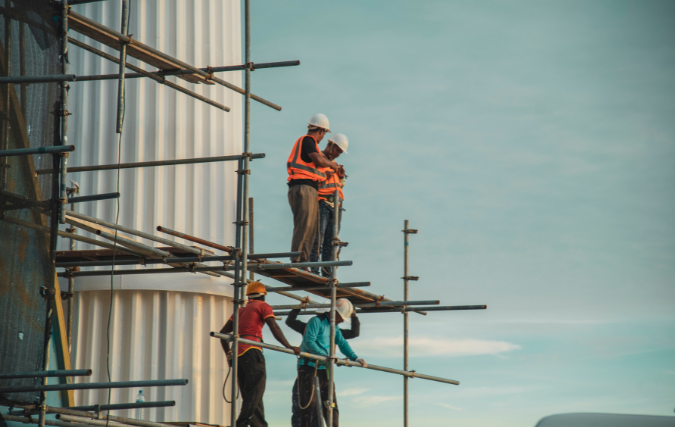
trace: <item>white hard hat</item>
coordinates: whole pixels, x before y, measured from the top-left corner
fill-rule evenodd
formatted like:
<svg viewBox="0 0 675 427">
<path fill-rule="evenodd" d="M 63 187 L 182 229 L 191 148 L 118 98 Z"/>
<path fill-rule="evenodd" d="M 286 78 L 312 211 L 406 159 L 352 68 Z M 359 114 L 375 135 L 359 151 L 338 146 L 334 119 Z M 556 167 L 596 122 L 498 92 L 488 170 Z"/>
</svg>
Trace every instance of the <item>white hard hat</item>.
<svg viewBox="0 0 675 427">
<path fill-rule="evenodd" d="M 337 311 L 345 322 L 348 324 L 352 324 L 350 318 L 354 310 L 352 303 L 349 300 L 342 298 L 336 300 L 336 307 Z"/>
<path fill-rule="evenodd" d="M 337 145 L 341 149 L 343 153 L 348 154 L 347 152 L 348 144 L 348 139 L 345 134 L 337 133 L 328 139 L 329 142 L 332 142 Z"/>
<path fill-rule="evenodd" d="M 331 132 L 329 128 L 329 121 L 326 115 L 319 113 L 312 116 L 309 121 L 308 124 L 314 126 L 325 129 L 327 132 Z"/>
</svg>

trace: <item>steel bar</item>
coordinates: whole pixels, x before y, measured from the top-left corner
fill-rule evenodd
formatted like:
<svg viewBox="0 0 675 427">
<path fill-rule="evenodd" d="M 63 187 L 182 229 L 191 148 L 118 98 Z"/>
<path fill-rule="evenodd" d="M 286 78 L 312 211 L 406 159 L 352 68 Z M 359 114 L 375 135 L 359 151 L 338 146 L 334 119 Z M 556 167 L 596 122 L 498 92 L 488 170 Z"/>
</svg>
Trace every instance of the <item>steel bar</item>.
<svg viewBox="0 0 675 427">
<path fill-rule="evenodd" d="M 336 314 L 336 296 L 337 274 L 337 265 L 331 269 L 331 275 L 330 288 L 331 292 L 330 303 L 330 340 L 329 361 L 328 370 L 329 368 L 328 405 L 328 417 L 327 424 L 333 427 L 334 411 L 334 380 L 335 342 Z M 336 261 L 338 252 L 338 233 L 340 209 L 339 196 L 339 189 L 334 190 L 333 223 L 332 250 L 332 259 Z"/>
<path fill-rule="evenodd" d="M 74 220 L 72 216 L 69 215 L 65 220 L 70 224 L 74 224 L 91 233 L 96 234 L 106 239 L 114 242 L 117 241 L 117 246 L 121 245 L 150 257 L 167 258 L 171 256 L 170 253 L 135 241 L 130 239 L 122 238 L 116 238 L 116 235 L 90 226 L 82 222 Z"/>
<path fill-rule="evenodd" d="M 418 373 L 413 371 L 405 371 L 368 364 L 367 369 L 407 376 L 411 378 L 418 378 L 450 384 L 459 385 L 458 381 L 436 377 Z M 281 347 L 249 340 L 242 338 L 237 339 L 243 344 L 254 345 L 258 347 L 293 355 L 295 356 L 292 350 Z M 356 367 L 363 368 L 363 366 L 359 363 L 343 359 L 337 359 L 336 364 L 344 366 Z M 328 357 L 302 352 L 299 356 L 321 361 L 328 361 Z M 223 334 L 216 332 L 211 332 L 210 336 L 228 341 L 232 340 L 232 334 Z"/>
<path fill-rule="evenodd" d="M 403 232 L 404 236 L 404 290 L 404 301 L 408 301 L 409 295 L 409 285 L 408 281 L 409 273 L 409 233 L 409 220 L 405 219 L 404 222 L 404 228 Z M 403 348 L 404 352 L 403 359 L 403 368 L 406 372 L 408 370 L 409 356 L 409 319 L 407 310 L 403 309 L 404 323 L 404 339 Z M 409 396 L 408 377 L 404 377 L 403 391 L 404 399 L 403 411 L 404 413 L 404 427 L 408 427 L 409 423 Z"/>
<path fill-rule="evenodd" d="M 97 2 L 106 1 L 108 0 L 70 0 L 69 4 L 72 5 L 76 5 L 90 3 Z"/>
<path fill-rule="evenodd" d="M 250 246 L 249 255 L 250 260 L 250 254 L 254 254 L 254 212 L 253 199 L 251 196 L 248 200 L 249 216 L 248 214 L 249 228 L 248 226 L 249 232 L 249 248 Z M 255 279 L 255 275 L 254 271 L 249 271 L 249 280 L 253 281 Z"/>
<path fill-rule="evenodd" d="M 86 424 L 73 423 L 61 421 L 52 420 L 44 419 L 43 421 L 46 425 L 62 427 L 91 427 Z M 10 421 L 17 422 L 25 424 L 38 424 L 35 419 L 31 418 L 12 415 L 1 415 L 6 421 Z"/>
<path fill-rule="evenodd" d="M 119 164 L 119 169 L 125 169 L 147 167 L 170 166 L 189 164 L 195 164 L 217 162 L 225 161 L 240 160 L 244 155 L 233 155 L 231 156 L 223 156 L 196 158 L 189 159 L 171 160 L 149 161 L 145 162 L 123 163 Z M 79 167 L 73 167 L 69 168 L 69 172 L 73 173 L 80 172 L 86 172 L 108 170 L 118 170 L 118 164 L 111 164 L 109 165 L 83 166 Z M 52 169 L 41 169 L 36 171 L 37 175 L 51 173 Z M 251 159 L 257 159 L 266 157 L 264 153 L 257 154 L 251 154 Z"/>
<path fill-rule="evenodd" d="M 117 135 L 122 133 L 125 110 L 125 69 L 127 54 L 127 47 L 128 41 L 120 40 L 120 49 L 119 47 L 120 57 L 118 70 L 118 90 L 117 107 L 116 130 Z M 131 40 L 128 36 L 128 26 L 130 10 L 129 9 L 129 0 L 122 0 L 121 23 L 121 28 L 120 33 L 130 41 Z"/>
<path fill-rule="evenodd" d="M 268 292 L 274 292 L 299 291 L 329 290 L 330 290 L 330 287 L 323 285 L 325 286 L 297 287 L 266 287 Z M 355 283 L 351 284 L 347 283 L 338 284 L 337 289 L 353 288 L 360 287 L 370 286 L 370 282 L 366 282 L 362 283 Z"/>
<path fill-rule="evenodd" d="M 170 380 L 156 380 L 134 381 L 105 382 L 93 383 L 61 384 L 53 384 L 34 386 L 20 386 L 0 387 L 0 394 L 7 393 L 34 392 L 35 391 L 53 391 L 76 390 L 104 389 L 109 388 L 126 388 L 149 387 L 174 386 L 183 386 L 188 384 L 188 379 L 174 379 Z"/>
<path fill-rule="evenodd" d="M 29 76 L 16 76 L 0 77 L 0 84 L 24 84 L 47 83 L 61 82 L 72 81 L 76 81 L 77 77 L 72 74 L 62 75 L 64 74 L 59 74 L 55 75 Z"/>
<path fill-rule="evenodd" d="M 82 411 L 92 411 L 115 410 L 120 410 L 140 408 L 174 407 L 175 405 L 175 401 L 151 401 L 149 402 L 127 403 L 118 404 L 102 405 L 79 406 L 66 408 L 68 409 Z"/>
<path fill-rule="evenodd" d="M 156 229 L 161 232 L 175 236 L 190 241 L 201 244 L 206 246 L 224 251 L 230 253 L 234 250 L 232 247 L 222 245 L 199 238 L 183 233 L 160 226 L 157 226 Z M 241 164 L 241 157 L 239 160 Z"/>
<path fill-rule="evenodd" d="M 318 427 L 325 427 L 323 411 L 323 405 L 319 402 L 324 402 L 321 393 L 320 381 L 319 376 L 314 376 L 314 392 L 316 395 L 316 412 L 314 416 L 318 419 Z"/>
<path fill-rule="evenodd" d="M 351 261 L 322 261 L 320 262 L 309 262 L 287 263 L 277 263 L 265 264 L 253 265 L 249 266 L 249 269 L 262 270 L 280 269 L 293 268 L 306 268 L 317 267 L 340 266 L 350 266 L 354 263 Z"/>
<path fill-rule="evenodd" d="M 114 193 L 107 193 L 96 195 L 84 196 L 69 198 L 67 200 L 68 203 L 77 203 L 95 201 L 114 199 L 119 198 L 121 193 L 116 192 Z"/>
<path fill-rule="evenodd" d="M 64 75 L 68 74 L 69 61 L 68 60 L 68 0 L 63 0 L 61 14 L 61 36 L 62 40 L 61 65 L 61 71 Z M 69 85 L 67 81 L 60 82 L 61 91 L 60 132 L 60 138 L 62 146 L 68 144 L 68 117 Z M 60 156 L 59 160 L 60 166 L 59 198 L 61 202 L 58 206 L 58 215 L 60 224 L 65 224 L 65 218 L 64 205 L 67 194 L 66 186 L 67 166 L 68 154 Z"/>
<path fill-rule="evenodd" d="M 139 424 L 122 423 L 118 422 L 113 422 L 105 420 L 92 419 L 87 417 L 80 417 L 62 414 L 57 414 L 56 417 L 61 420 L 69 422 L 75 422 L 89 426 L 104 427 L 111 427 L 109 426 L 118 427 L 135 425 Z M 164 427 L 168 426 L 165 424 L 158 424 L 158 426 Z M 157 424 L 155 423 L 149 422 L 152 424 Z"/>
<path fill-rule="evenodd" d="M 80 20 L 108 34 L 115 37 L 122 42 L 133 45 L 156 56 L 186 69 L 191 70 L 195 74 L 224 86 L 241 94 L 245 95 L 246 91 L 221 79 L 215 77 L 191 65 L 179 60 L 129 37 L 118 32 L 95 21 L 71 11 L 70 14 Z M 249 91 L 250 98 L 262 103 L 277 110 L 281 110 L 281 107 L 271 102 L 250 93 Z"/>
<path fill-rule="evenodd" d="M 232 256 L 226 255 L 224 256 L 184 257 L 175 257 L 164 260 L 156 259 L 144 259 L 116 260 L 114 265 L 134 265 L 157 264 L 187 263 L 198 262 L 230 261 L 236 259 Z M 112 260 L 100 260 L 96 261 L 62 261 L 56 263 L 56 267 L 88 267 L 109 266 L 113 265 Z M 288 253 L 251 254 L 249 254 L 248 259 L 271 258 L 275 257 L 284 258 L 295 255 L 300 254 L 300 252 L 295 253 L 292 252 Z M 367 286 L 360 283 L 359 286 Z"/>
<path fill-rule="evenodd" d="M 54 407 L 47 407 L 46 409 L 48 413 L 57 414 L 57 417 L 65 420 L 68 417 L 80 417 L 86 419 L 90 424 L 92 419 L 105 422 L 105 420 L 144 427 L 165 427 L 169 426 L 178 427 L 189 427 L 189 424 L 177 423 L 161 423 L 134 419 L 116 416 L 106 415 L 102 414 L 99 412 L 94 413 L 83 411 L 74 410 L 70 408 Z"/>
<path fill-rule="evenodd" d="M 103 247 L 109 249 L 113 249 L 114 245 L 105 242 L 66 232 L 58 231 L 58 236 L 64 238 L 80 241 L 86 243 Z M 23 226 L 41 231 L 45 233 L 50 233 L 51 229 L 48 227 L 12 218 L 6 217 L 3 220 L 18 225 Z M 126 248 L 122 248 L 118 246 L 115 250 L 136 256 L 143 257 L 144 255 L 138 252 Z"/>
<path fill-rule="evenodd" d="M 422 313 L 426 311 L 451 311 L 474 310 L 486 309 L 487 305 L 472 305 L 470 306 L 450 306 L 428 307 L 424 307 L 406 308 L 405 312 L 413 312 Z M 390 308 L 380 308 L 382 309 L 371 308 L 365 309 L 357 308 L 356 312 L 357 314 L 384 313 L 401 313 L 400 307 L 392 307 Z M 313 315 L 320 314 L 320 312 L 311 310 L 300 311 L 299 315 Z M 282 316 L 289 315 L 291 311 L 275 311 L 275 315 Z"/>
<path fill-rule="evenodd" d="M 159 83 L 181 92 L 187 95 L 223 110 L 229 112 L 230 108 L 223 105 L 169 81 L 168 81 L 163 77 L 154 73 L 146 71 L 139 67 L 133 65 L 127 62 L 125 67 L 135 71 L 136 71 L 139 77 L 148 77 Z M 115 57 L 88 45 L 73 38 L 69 38 L 69 42 L 79 47 L 111 61 L 119 65 L 119 59 Z M 134 73 L 126 73 L 124 78 L 134 78 Z M 116 79 L 120 77 L 117 75 L 112 75 Z M 83 79 L 85 82 L 87 79 Z"/>
<path fill-rule="evenodd" d="M 68 210 L 66 212 L 68 216 L 74 217 L 92 223 L 110 228 L 129 234 L 177 248 L 192 254 L 203 255 L 204 251 L 200 249 L 184 245 L 170 240 L 137 230 L 112 223 L 76 212 Z"/>
<path fill-rule="evenodd" d="M 0 157 L 4 157 L 25 155 L 46 154 L 59 154 L 74 151 L 76 147 L 73 145 L 59 145 L 55 146 L 51 146 L 31 148 L 27 148 L 4 150 L 0 150 Z"/>
<path fill-rule="evenodd" d="M 410 305 L 418 305 L 439 304 L 439 301 L 427 300 L 422 301 L 387 301 L 368 303 L 353 303 L 354 306 L 360 308 L 367 308 L 371 307 L 375 308 L 384 307 L 402 307 Z M 296 305 L 273 305 L 272 308 L 277 310 L 305 308 L 311 309 L 316 308 L 331 308 L 331 304 L 307 304 L 302 306 Z"/>
<path fill-rule="evenodd" d="M 80 369 L 78 370 L 59 370 L 37 371 L 12 372 L 8 373 L 0 373 L 0 379 L 23 378 L 52 377 L 86 376 L 92 376 L 92 369 Z"/>
</svg>

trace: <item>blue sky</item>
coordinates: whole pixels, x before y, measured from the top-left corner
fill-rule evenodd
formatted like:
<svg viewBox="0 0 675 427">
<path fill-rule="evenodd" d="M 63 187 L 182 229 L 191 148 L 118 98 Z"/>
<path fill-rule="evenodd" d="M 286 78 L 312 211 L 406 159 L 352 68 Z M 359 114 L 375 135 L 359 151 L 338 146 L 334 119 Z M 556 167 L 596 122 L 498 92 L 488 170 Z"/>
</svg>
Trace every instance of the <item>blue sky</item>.
<svg viewBox="0 0 675 427">
<path fill-rule="evenodd" d="M 411 286 L 411 299 L 439 299 L 443 305 L 488 304 L 488 311 L 437 313 L 411 316 L 412 369 L 461 381 L 460 387 L 416 380 L 411 382 L 411 420 L 413 425 L 532 426 L 543 416 L 567 412 L 603 412 L 672 415 L 675 407 L 675 57 L 675 4 L 671 1 L 454 1 L 406 2 L 400 1 L 252 1 L 254 62 L 301 59 L 300 67 L 254 71 L 253 92 L 285 107 L 281 113 L 253 103 L 252 151 L 268 155 L 253 164 L 251 195 L 256 199 L 256 250 L 279 251 L 290 248 L 292 219 L 286 196 L 286 157 L 311 115 L 320 111 L 330 117 L 332 129 L 350 137 L 349 155 L 340 157 L 348 172 L 342 239 L 351 243 L 341 254 L 355 264 L 338 272 L 342 281 L 372 281 L 371 291 L 397 299 L 402 296 L 402 230 L 404 218 L 421 232 L 411 238 L 411 273 L 422 278 Z M 402 379 L 398 376 L 340 368 L 337 374 L 338 398 L 345 426 L 402 425 Z M 400 314 L 362 315 L 362 337 L 352 342 L 355 352 L 373 363 L 400 368 L 402 323 Z M 265 401 L 270 424 L 289 425 L 293 359 L 266 351 L 269 381 Z M 287 329 L 292 342 L 301 338 Z M 269 300 L 287 303 L 281 296 Z"/>
</svg>

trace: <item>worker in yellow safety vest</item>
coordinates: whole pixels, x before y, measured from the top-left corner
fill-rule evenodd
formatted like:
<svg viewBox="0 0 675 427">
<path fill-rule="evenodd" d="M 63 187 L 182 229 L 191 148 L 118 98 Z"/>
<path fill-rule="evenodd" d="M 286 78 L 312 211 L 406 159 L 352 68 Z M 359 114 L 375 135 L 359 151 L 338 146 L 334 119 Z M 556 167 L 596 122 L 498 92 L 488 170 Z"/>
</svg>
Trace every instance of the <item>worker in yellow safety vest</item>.
<svg viewBox="0 0 675 427">
<path fill-rule="evenodd" d="M 335 202 L 334 197 L 335 190 L 338 190 L 337 210 L 341 210 L 344 199 L 343 189 L 345 182 L 346 174 L 343 166 L 335 164 L 339 167 L 337 173 L 333 174 L 319 185 L 318 193 L 319 205 L 319 223 L 310 258 L 310 262 L 318 262 L 321 253 L 321 261 L 333 261 L 333 247 Z M 326 158 L 334 162 L 343 153 L 347 154 L 348 142 L 348 138 L 343 134 L 337 133 L 328 139 L 328 143 L 323 153 Z M 332 267 L 321 267 L 321 273 L 325 276 L 330 276 L 332 272 Z M 341 214 L 339 214 L 337 225 L 339 234 L 341 219 Z M 311 268 L 314 274 L 319 274 L 319 267 Z M 319 168 L 321 172 L 329 168 Z"/>
<path fill-rule="evenodd" d="M 309 261 L 312 248 L 316 235 L 318 223 L 318 193 L 319 185 L 333 174 L 338 172 L 338 166 L 326 158 L 319 148 L 319 144 L 326 133 L 330 132 L 328 118 L 322 114 L 315 114 L 309 121 L 307 134 L 297 139 L 287 161 L 288 183 L 289 188 L 288 195 L 289 204 L 293 213 L 294 226 L 291 249 L 292 252 L 302 252 L 301 256 L 293 258 L 293 262 Z"/>
</svg>

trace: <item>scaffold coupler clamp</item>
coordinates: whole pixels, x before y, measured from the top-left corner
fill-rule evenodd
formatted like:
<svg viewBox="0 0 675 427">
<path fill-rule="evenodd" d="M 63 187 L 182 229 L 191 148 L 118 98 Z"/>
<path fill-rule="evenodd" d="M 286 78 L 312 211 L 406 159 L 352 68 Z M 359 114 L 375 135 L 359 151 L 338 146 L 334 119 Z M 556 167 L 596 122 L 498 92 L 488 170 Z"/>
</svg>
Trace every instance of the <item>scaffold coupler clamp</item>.
<svg viewBox="0 0 675 427">
<path fill-rule="evenodd" d="M 409 371 L 411 374 L 410 378 L 415 378 L 415 374 L 417 372 L 414 370 Z"/>
<path fill-rule="evenodd" d="M 375 301 L 376 307 L 380 307 L 380 302 L 381 304 L 382 300 L 383 302 L 385 297 L 382 295 L 378 297 Z"/>
<path fill-rule="evenodd" d="M 405 229 L 401 231 L 407 234 L 417 234 L 418 232 L 418 230 L 416 229 L 409 229 L 405 230 Z"/>
<path fill-rule="evenodd" d="M 419 280 L 419 276 L 404 276 L 400 279 L 411 281 L 417 281 Z"/>
<path fill-rule="evenodd" d="M 239 174 L 251 175 L 251 170 L 249 169 L 242 169 L 240 170 L 236 170 L 235 172 Z"/>
<path fill-rule="evenodd" d="M 245 64 L 244 63 L 244 68 L 246 69 L 250 69 L 250 71 L 255 71 L 255 65 L 252 61 Z"/>
</svg>

